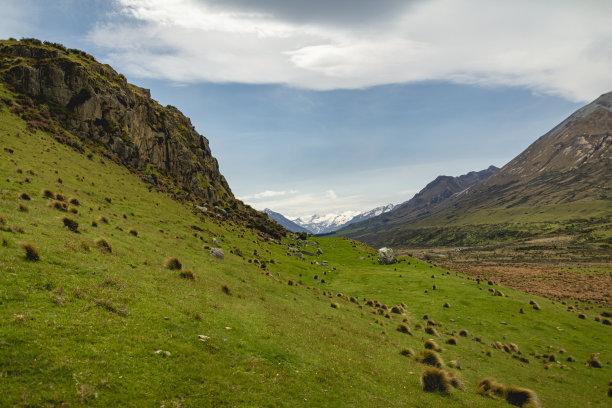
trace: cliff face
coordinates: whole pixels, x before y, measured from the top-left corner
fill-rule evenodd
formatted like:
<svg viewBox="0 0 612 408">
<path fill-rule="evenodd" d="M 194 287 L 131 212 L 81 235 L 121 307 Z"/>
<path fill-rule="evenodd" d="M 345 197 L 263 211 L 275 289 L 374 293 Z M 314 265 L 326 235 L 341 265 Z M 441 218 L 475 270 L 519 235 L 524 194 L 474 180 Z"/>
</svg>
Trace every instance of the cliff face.
<svg viewBox="0 0 612 408">
<path fill-rule="evenodd" d="M 109 66 L 98 63 L 90 56 L 78 50 L 68 50 L 61 45 L 48 43 L 42 44 L 36 40 L 23 41 L 0 41 L 0 80 L 14 89 L 16 93 L 22 94 L 32 99 L 36 105 L 43 105 L 50 117 L 68 131 L 82 139 L 103 145 L 109 153 L 130 168 L 147 173 L 148 181 L 157 184 L 157 173 L 171 178 L 179 188 L 211 203 L 233 199 L 231 191 L 224 177 L 220 174 L 217 161 L 212 155 L 206 138 L 196 132 L 189 119 L 172 106 L 164 107 L 152 99 L 148 90 L 129 84 L 123 75 L 119 74 Z"/>
</svg>

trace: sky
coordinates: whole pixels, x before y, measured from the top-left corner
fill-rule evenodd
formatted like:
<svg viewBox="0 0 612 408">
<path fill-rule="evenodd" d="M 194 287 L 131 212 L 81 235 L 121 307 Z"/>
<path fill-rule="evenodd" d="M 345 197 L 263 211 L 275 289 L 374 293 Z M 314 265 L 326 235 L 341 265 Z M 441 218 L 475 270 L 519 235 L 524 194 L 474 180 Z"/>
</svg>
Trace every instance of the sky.
<svg viewBox="0 0 612 408">
<path fill-rule="evenodd" d="M 507 1 L 473 0 L 179 0 L 0 0 L 0 38 L 34 37 L 82 49 L 126 75 L 130 82 L 151 90 L 152 97 L 165 105 L 174 105 L 190 117 L 197 130 L 210 140 L 211 149 L 236 196 L 257 209 L 269 208 L 290 217 L 368 210 L 380 205 L 405 202 L 439 174 L 456 176 L 493 165 L 500 167 L 581 106 L 612 89 L 612 1 L 519 0 Z"/>
</svg>

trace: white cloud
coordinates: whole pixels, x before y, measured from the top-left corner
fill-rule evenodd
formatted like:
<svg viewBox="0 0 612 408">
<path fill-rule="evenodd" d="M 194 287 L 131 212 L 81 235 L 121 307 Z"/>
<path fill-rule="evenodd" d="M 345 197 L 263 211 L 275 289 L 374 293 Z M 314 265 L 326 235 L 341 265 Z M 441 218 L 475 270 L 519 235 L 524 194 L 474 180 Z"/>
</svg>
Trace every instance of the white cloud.
<svg viewBox="0 0 612 408">
<path fill-rule="evenodd" d="M 277 191 L 267 190 L 262 192 L 250 195 L 239 197 L 242 200 L 258 200 L 264 198 L 268 198 L 296 194 L 300 191 L 296 190 Z"/>
<path fill-rule="evenodd" d="M 340 21 L 341 10 L 351 5 L 335 7 L 336 23 L 322 17 L 325 13 L 310 13 L 305 21 L 299 20 L 277 2 L 268 2 L 259 10 L 255 3 L 236 1 L 224 5 L 220 1 L 174 0 L 116 0 L 127 20 L 97 26 L 89 36 L 98 45 L 108 47 L 110 62 L 131 75 L 169 79 L 181 82 L 206 81 L 256 83 L 279 83 L 314 89 L 360 88 L 383 84 L 430 80 L 445 80 L 469 84 L 525 86 L 535 91 L 556 94 L 574 101 L 587 101 L 608 90 L 612 81 L 612 27 L 608 21 L 612 11 L 612 1 L 534 1 L 493 2 L 486 0 L 435 0 L 415 3 L 408 7 L 400 7 L 398 2 L 392 3 L 391 13 L 379 13 L 361 26 Z M 362 4 L 364 14 L 370 10 Z"/>
</svg>

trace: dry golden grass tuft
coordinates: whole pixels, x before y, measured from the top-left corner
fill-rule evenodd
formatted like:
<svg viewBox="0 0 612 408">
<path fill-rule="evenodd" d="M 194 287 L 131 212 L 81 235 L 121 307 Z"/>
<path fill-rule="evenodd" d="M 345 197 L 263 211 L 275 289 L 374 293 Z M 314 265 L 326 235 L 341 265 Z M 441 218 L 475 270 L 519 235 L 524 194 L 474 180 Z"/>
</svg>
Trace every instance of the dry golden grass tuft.
<svg viewBox="0 0 612 408">
<path fill-rule="evenodd" d="M 35 246 L 30 243 L 26 242 L 20 242 L 19 245 L 21 246 L 25 253 L 25 258 L 30 261 L 39 261 L 40 259 L 40 255 L 38 250 Z"/>
<path fill-rule="evenodd" d="M 182 268 L 182 264 L 178 258 L 176 257 L 170 257 L 165 260 L 165 267 L 170 270 L 181 270 Z"/>
</svg>

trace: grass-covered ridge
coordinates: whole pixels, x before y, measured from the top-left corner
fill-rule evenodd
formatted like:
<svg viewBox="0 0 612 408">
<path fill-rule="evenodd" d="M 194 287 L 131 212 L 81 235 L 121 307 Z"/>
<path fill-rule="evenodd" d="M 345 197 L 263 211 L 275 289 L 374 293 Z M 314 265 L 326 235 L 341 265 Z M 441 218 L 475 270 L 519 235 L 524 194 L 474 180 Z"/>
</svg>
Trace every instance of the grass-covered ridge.
<svg viewBox="0 0 612 408">
<path fill-rule="evenodd" d="M 189 203 L 181 203 L 143 183 L 138 176 L 94 151 L 81 153 L 45 133 L 26 131 L 26 123 L 0 106 L 0 319 L 0 385 L 2 406 L 286 406 L 371 406 L 469 407 L 508 406 L 499 396 L 478 394 L 477 381 L 490 376 L 501 384 L 532 389 L 544 407 L 608 406 L 607 385 L 612 375 L 611 327 L 595 320 L 604 310 L 580 304 L 577 312 L 567 312 L 567 306 L 450 273 L 409 257 L 392 266 L 378 266 L 373 249 L 345 238 L 312 239 L 302 248 L 296 239 L 264 240 L 242 221 L 203 216 Z M 464 386 L 447 394 L 423 392 L 420 375 L 429 367 L 415 360 L 429 338 L 439 344 L 445 372 L 458 374 Z M 38 260 L 27 260 L 21 243 L 30 243 L 40 256 Z M 223 261 L 212 256 L 206 247 L 213 247 L 213 237 L 224 251 Z M 602 369 L 584 366 L 592 353 L 599 353 Z M 299 259 L 290 248 L 324 254 Z M 329 262 L 328 268 L 311 264 L 313 260 Z M 434 328 L 440 337 L 426 333 L 426 327 Z M 404 323 L 412 335 L 397 330 Z M 541 310 L 528 303 L 533 298 Z M 391 312 L 393 305 L 404 315 Z M 494 296 L 490 288 L 506 296 Z M 453 336 L 457 344 L 445 343 Z M 181 265 L 169 262 L 173 256 Z"/>
</svg>

